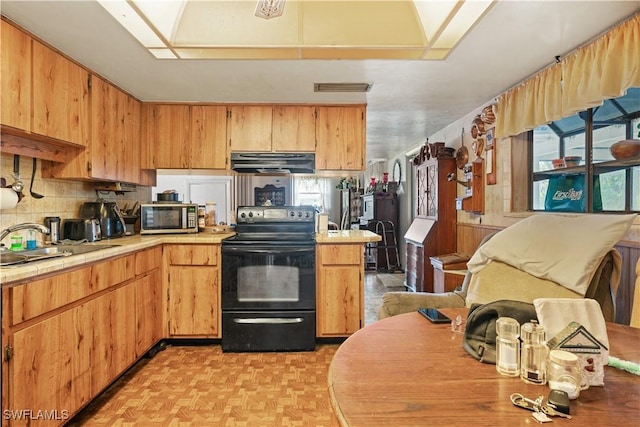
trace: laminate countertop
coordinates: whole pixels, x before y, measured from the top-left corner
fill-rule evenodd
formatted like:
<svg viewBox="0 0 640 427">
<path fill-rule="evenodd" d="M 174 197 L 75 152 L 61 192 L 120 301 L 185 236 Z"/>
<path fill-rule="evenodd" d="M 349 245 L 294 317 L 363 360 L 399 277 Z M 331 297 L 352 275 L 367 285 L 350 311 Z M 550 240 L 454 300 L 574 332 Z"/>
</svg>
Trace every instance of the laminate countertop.
<svg viewBox="0 0 640 427">
<path fill-rule="evenodd" d="M 355 243 L 364 243 L 377 242 L 382 240 L 382 236 L 367 230 L 337 230 L 335 231 L 331 230 L 326 233 L 316 233 L 316 243 L 321 244 Z"/>
<path fill-rule="evenodd" d="M 11 266 L 0 267 L 0 283 L 2 287 L 66 269 L 76 267 L 110 258 L 135 252 L 162 244 L 220 244 L 224 239 L 234 236 L 236 232 L 226 233 L 211 233 L 202 232 L 195 234 L 151 235 L 137 235 L 111 239 L 107 239 L 95 242 L 82 244 L 88 246 L 98 246 L 102 249 L 87 253 L 53 258 L 46 260 Z M 381 236 L 367 230 L 343 230 L 316 234 L 316 240 L 317 244 L 363 243 L 381 241 Z"/>
<path fill-rule="evenodd" d="M 90 243 L 84 243 L 85 246 L 98 246 L 102 249 L 87 253 L 53 258 L 46 260 L 11 266 L 0 267 L 0 283 L 2 287 L 39 276 L 90 263 L 117 256 L 124 255 L 162 244 L 220 244 L 224 239 L 235 235 L 235 232 L 214 234 L 201 232 L 196 234 L 154 235 L 137 235 L 111 239 L 107 239 Z M 64 244 L 59 246 L 63 248 Z"/>
</svg>

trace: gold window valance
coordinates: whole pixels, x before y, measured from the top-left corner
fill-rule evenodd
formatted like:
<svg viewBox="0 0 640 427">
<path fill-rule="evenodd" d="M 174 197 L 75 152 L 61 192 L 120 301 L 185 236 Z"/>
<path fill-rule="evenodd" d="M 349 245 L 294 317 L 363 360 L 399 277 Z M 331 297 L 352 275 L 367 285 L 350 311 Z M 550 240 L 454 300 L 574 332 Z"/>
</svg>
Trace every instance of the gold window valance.
<svg viewBox="0 0 640 427">
<path fill-rule="evenodd" d="M 499 96 L 497 104 L 496 137 L 513 136 L 546 123 L 566 117 L 594 106 L 601 105 L 604 99 L 619 97 L 630 87 L 640 87 L 640 13 L 631 18 L 608 32 L 593 42 L 575 51 L 557 63 L 548 67 L 529 79 Z"/>
</svg>

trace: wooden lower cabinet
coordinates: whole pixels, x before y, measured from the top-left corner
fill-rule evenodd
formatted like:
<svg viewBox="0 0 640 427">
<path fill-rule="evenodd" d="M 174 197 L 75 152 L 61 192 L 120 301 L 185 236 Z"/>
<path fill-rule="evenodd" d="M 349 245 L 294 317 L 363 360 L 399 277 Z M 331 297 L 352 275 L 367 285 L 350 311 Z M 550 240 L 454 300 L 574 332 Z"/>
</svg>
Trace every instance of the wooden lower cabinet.
<svg viewBox="0 0 640 427">
<path fill-rule="evenodd" d="M 362 327 L 364 322 L 364 252 L 362 244 L 333 244 L 329 245 L 317 245 L 316 314 L 316 337 L 339 337 L 351 335 Z"/>
<path fill-rule="evenodd" d="M 167 273 L 166 278 L 167 295 L 168 335 L 175 337 L 221 338 L 220 304 L 220 286 L 221 274 L 219 266 L 220 252 L 220 245 L 188 245 L 166 245 L 164 256 Z"/>
<path fill-rule="evenodd" d="M 135 254 L 135 304 L 136 308 L 135 349 L 137 358 L 143 355 L 164 337 L 162 326 L 162 246 L 155 247 Z"/>
<path fill-rule="evenodd" d="M 15 333 L 9 338 L 9 344 L 13 351 L 13 355 L 8 364 L 8 406 L 2 410 L 16 411 L 9 421 L 3 415 L 3 423 L 8 422 L 10 426 L 23 426 L 33 424 L 29 417 L 36 416 L 38 410 L 49 411 L 53 415 L 57 415 L 59 419 L 37 421 L 37 426 L 58 426 L 78 409 L 91 400 L 91 350 L 92 346 L 91 331 L 92 311 L 87 305 L 80 305 Z M 33 413 L 21 412 L 21 410 L 32 410 Z"/>
<path fill-rule="evenodd" d="M 96 396 L 162 338 L 161 322 L 162 248 L 157 247 L 42 279 L 38 279 L 2 289 L 2 341 L 3 349 L 2 380 L 3 426 L 59 426 Z"/>
<path fill-rule="evenodd" d="M 134 284 L 130 283 L 93 300 L 87 304 L 93 315 L 93 344 L 91 354 L 91 394 L 95 395 L 102 391 L 109 383 L 136 360 L 135 349 L 135 303 L 135 291 Z"/>
<path fill-rule="evenodd" d="M 161 274 L 161 270 L 158 269 L 136 280 L 135 285 L 136 316 L 135 339 L 136 344 L 135 349 L 136 357 L 140 357 L 163 338 L 162 327 L 162 316 L 161 285 L 162 281 Z"/>
</svg>

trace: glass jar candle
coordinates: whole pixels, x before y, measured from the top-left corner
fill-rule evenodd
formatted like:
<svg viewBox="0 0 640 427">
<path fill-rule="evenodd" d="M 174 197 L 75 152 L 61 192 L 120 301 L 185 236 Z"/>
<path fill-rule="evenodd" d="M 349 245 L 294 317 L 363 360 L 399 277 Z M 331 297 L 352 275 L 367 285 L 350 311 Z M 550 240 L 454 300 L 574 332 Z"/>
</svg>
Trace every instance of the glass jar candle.
<svg viewBox="0 0 640 427">
<path fill-rule="evenodd" d="M 520 332 L 520 325 L 517 320 L 507 317 L 500 317 L 496 322 L 496 368 L 499 373 L 506 376 L 518 376 L 520 373 L 520 342 L 519 338 Z"/>
<path fill-rule="evenodd" d="M 565 391 L 568 395 L 569 399 L 575 399 L 579 396 L 581 389 L 581 369 L 579 363 L 578 357 L 574 354 L 570 352 L 562 350 L 550 350 L 549 355 L 547 374 L 549 387 L 553 389 Z"/>
</svg>

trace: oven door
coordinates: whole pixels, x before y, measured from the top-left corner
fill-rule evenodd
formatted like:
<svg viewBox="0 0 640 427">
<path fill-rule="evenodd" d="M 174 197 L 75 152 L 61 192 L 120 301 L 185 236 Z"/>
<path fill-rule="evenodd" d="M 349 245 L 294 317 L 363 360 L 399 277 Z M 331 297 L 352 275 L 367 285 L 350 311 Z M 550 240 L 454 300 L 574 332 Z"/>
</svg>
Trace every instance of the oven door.
<svg viewBox="0 0 640 427">
<path fill-rule="evenodd" d="M 222 310 L 315 310 L 315 243 L 305 244 L 275 245 L 267 243 L 258 243 L 254 244 L 222 244 Z"/>
</svg>

